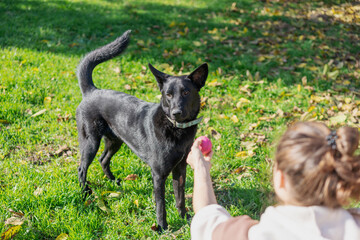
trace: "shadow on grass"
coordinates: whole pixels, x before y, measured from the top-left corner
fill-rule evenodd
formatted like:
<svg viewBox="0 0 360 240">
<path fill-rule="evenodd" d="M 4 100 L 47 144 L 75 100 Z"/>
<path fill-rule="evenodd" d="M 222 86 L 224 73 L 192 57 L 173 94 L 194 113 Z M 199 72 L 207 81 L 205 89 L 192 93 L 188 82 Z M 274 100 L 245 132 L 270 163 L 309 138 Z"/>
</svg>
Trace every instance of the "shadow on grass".
<svg viewBox="0 0 360 240">
<path fill-rule="evenodd" d="M 247 70 L 253 73 L 259 71 L 261 77 L 266 77 L 271 81 L 280 77 L 288 84 L 300 82 L 301 76 L 307 76 L 310 81 L 319 77 L 314 72 L 304 67 L 296 67 L 302 64 L 313 65 L 320 68 L 331 60 L 355 63 L 359 50 L 353 32 L 359 30 L 360 27 L 327 18 L 319 21 L 320 17 L 315 14 L 313 20 L 285 14 L 289 11 L 296 11 L 311 1 L 293 1 L 286 3 L 240 2 L 232 6 L 232 1 L 215 1 L 202 8 L 193 8 L 167 4 L 134 2 L 128 3 L 109 1 L 100 3 L 21 1 L 5 1 L 0 4 L 0 19 L 2 23 L 0 30 L 0 47 L 11 47 L 28 48 L 38 51 L 46 51 L 62 54 L 80 56 L 92 49 L 108 43 L 127 29 L 133 29 L 132 42 L 127 53 L 130 59 L 142 62 L 165 63 L 175 66 L 177 72 L 181 67 L 186 72 L 203 62 L 208 62 L 213 73 L 220 68 L 220 72 L 235 77 L 242 77 Z M 279 8 L 282 14 L 267 12 L 269 7 Z M 330 5 L 347 1 L 324 1 L 324 5 Z M 326 89 L 330 85 L 325 83 L 322 87 Z"/>
<path fill-rule="evenodd" d="M 261 214 L 265 211 L 266 207 L 270 206 L 270 205 L 274 204 L 274 198 L 273 194 L 267 191 L 260 189 L 253 189 L 235 188 L 230 186 L 225 189 L 215 190 L 216 197 L 217 195 L 218 204 L 226 208 L 234 207 L 238 209 L 242 209 L 244 212 L 241 213 L 241 215 L 248 215 L 254 219 L 260 219 Z"/>
</svg>

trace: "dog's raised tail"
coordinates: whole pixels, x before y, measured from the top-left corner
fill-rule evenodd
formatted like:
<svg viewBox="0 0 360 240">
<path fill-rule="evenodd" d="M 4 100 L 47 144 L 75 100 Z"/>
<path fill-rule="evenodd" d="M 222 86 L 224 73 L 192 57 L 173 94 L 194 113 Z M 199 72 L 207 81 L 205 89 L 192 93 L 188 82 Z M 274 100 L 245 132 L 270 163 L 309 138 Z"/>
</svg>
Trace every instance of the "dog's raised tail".
<svg viewBox="0 0 360 240">
<path fill-rule="evenodd" d="M 92 73 L 94 68 L 99 64 L 115 57 L 123 52 L 126 48 L 129 42 L 129 37 L 132 30 L 128 30 L 119 37 L 112 42 L 89 53 L 81 60 L 77 68 L 77 75 L 80 88 L 83 96 L 92 91 L 96 88 L 93 82 L 92 77 Z"/>
</svg>

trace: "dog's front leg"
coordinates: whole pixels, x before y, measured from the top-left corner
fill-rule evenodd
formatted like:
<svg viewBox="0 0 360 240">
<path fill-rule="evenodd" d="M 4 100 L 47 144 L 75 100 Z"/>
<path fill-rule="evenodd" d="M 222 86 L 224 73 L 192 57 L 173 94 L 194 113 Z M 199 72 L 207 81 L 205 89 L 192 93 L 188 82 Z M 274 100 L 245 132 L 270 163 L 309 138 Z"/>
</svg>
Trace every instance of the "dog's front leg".
<svg viewBox="0 0 360 240">
<path fill-rule="evenodd" d="M 156 210 L 157 221 L 159 228 L 160 233 L 163 230 L 167 229 L 168 225 L 166 219 L 165 198 L 165 183 L 166 177 L 162 176 L 159 174 L 153 171 L 152 173 L 153 177 L 154 193 L 155 196 Z"/>
<path fill-rule="evenodd" d="M 186 158 L 185 158 L 181 160 L 181 162 L 172 170 L 173 180 L 173 185 L 174 193 L 176 201 L 176 206 L 181 217 L 184 218 L 186 213 L 185 202 L 185 190 L 186 170 L 187 163 L 186 162 Z"/>
</svg>

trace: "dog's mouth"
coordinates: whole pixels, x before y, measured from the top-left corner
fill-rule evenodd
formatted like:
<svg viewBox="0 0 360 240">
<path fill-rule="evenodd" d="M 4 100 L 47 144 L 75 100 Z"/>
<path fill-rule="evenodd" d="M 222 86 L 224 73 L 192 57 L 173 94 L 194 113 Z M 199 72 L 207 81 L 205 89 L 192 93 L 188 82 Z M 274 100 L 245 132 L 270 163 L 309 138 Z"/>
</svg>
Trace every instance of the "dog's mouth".
<svg viewBox="0 0 360 240">
<path fill-rule="evenodd" d="M 177 116 L 171 116 L 170 119 L 177 122 L 182 123 L 189 121 L 185 118 Z"/>
<path fill-rule="evenodd" d="M 174 121 L 181 123 L 188 121 L 189 121 L 187 114 L 183 110 L 177 109 L 173 109 L 170 114 L 169 113 L 171 119 Z"/>
</svg>

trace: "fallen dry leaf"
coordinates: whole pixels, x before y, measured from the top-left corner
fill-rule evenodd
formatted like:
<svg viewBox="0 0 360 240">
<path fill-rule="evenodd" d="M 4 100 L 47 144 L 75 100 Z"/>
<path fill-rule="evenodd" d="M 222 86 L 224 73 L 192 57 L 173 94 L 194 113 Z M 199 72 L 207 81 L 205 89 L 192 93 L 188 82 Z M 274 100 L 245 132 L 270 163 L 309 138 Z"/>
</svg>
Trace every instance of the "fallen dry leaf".
<svg viewBox="0 0 360 240">
<path fill-rule="evenodd" d="M 46 109 L 43 109 L 39 111 L 31 116 L 31 117 L 35 117 L 41 115 L 46 112 Z"/>
<path fill-rule="evenodd" d="M 137 174 L 132 174 L 128 175 L 125 179 L 126 180 L 135 180 L 139 177 L 138 176 Z"/>
<path fill-rule="evenodd" d="M 158 225 L 157 227 L 156 223 L 153 223 L 151 227 L 151 230 L 156 231 L 158 230 Z"/>
<path fill-rule="evenodd" d="M 213 137 L 217 140 L 219 140 L 221 138 L 221 134 L 214 129 L 215 128 L 210 127 L 209 129 L 211 133 L 212 137 Z"/>
<path fill-rule="evenodd" d="M 111 214 L 111 209 L 108 207 L 106 205 L 103 199 L 102 198 L 98 198 L 97 203 L 98 207 L 103 211 L 109 214 L 110 212 Z"/>
<path fill-rule="evenodd" d="M 71 149 L 66 145 L 64 145 L 60 147 L 54 154 L 55 155 L 61 156 L 63 153 Z"/>
<path fill-rule="evenodd" d="M 237 177 L 238 180 L 240 180 L 245 177 L 245 178 L 250 177 L 251 177 L 251 174 L 247 172 L 246 172 L 242 174 Z"/>
<path fill-rule="evenodd" d="M 332 117 L 329 119 L 330 125 L 335 125 L 343 123 L 345 123 L 345 122 L 347 118 L 347 116 L 345 115 L 341 115 L 343 114 Z"/>
<path fill-rule="evenodd" d="M 24 222 L 24 218 L 22 217 L 17 216 L 13 216 L 9 218 L 5 221 L 5 225 L 22 225 Z"/>
<path fill-rule="evenodd" d="M 34 192 L 33 194 L 36 196 L 40 196 L 43 192 L 43 188 L 37 188 Z"/>
<path fill-rule="evenodd" d="M 12 214 L 20 217 L 23 217 L 24 215 L 25 214 L 21 212 L 17 212 L 12 209 L 9 209 L 9 212 L 14 213 Z"/>
<path fill-rule="evenodd" d="M 231 118 L 231 119 L 234 123 L 238 123 L 239 121 L 236 115 L 233 115 Z"/>
</svg>

